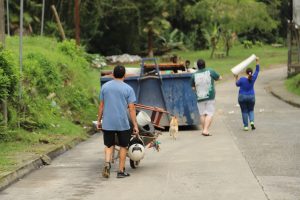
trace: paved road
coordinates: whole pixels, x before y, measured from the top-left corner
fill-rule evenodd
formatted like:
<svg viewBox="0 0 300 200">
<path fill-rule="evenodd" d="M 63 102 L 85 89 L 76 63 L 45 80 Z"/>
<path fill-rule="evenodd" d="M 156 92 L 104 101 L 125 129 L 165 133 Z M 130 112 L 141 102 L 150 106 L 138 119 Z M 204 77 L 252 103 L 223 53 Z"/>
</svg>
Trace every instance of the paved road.
<svg viewBox="0 0 300 200">
<path fill-rule="evenodd" d="M 239 109 L 236 105 L 236 98 L 237 90 L 233 85 L 233 81 L 228 81 L 217 85 L 217 111 L 211 132 L 213 137 L 204 137 L 200 135 L 200 131 L 194 130 L 181 131 L 178 140 L 173 142 L 166 132 L 159 138 L 162 143 L 160 152 L 156 152 L 151 149 L 148 150 L 138 169 L 133 170 L 127 165 L 127 169 L 131 173 L 131 177 L 120 179 L 115 178 L 117 166 L 113 166 L 111 179 L 106 180 L 101 177 L 101 170 L 103 159 L 103 142 L 100 134 L 95 135 L 87 141 L 82 143 L 72 150 L 55 159 L 52 164 L 32 173 L 0 193 L 0 200 L 35 199 L 68 200 L 91 199 L 130 199 L 134 198 L 145 199 L 175 200 L 179 199 L 238 200 L 281 200 L 286 199 L 295 200 L 300 198 L 300 147 L 299 142 L 300 110 L 290 106 L 278 100 L 265 91 L 264 87 L 271 79 L 283 77 L 284 71 L 280 69 L 264 72 L 259 78 L 256 86 L 257 94 L 256 117 L 257 131 L 243 132 Z"/>
<path fill-rule="evenodd" d="M 224 120 L 232 134 L 240 150 L 245 157 L 254 174 L 262 186 L 269 199 L 274 200 L 300 200 L 300 109 L 291 106 L 282 101 L 275 98 L 268 92 L 267 88 L 273 80 L 282 80 L 286 75 L 286 68 L 279 68 L 263 72 L 258 79 L 256 85 L 256 121 L 257 131 L 246 133 L 241 130 L 241 120 L 238 116 L 240 115 L 239 108 L 234 106 L 232 102 L 236 97 L 225 95 L 232 92 L 230 84 L 234 82 L 228 82 L 219 85 L 219 96 L 225 96 L 218 105 L 220 110 L 224 113 Z M 233 114 L 228 114 L 233 112 Z"/>
</svg>

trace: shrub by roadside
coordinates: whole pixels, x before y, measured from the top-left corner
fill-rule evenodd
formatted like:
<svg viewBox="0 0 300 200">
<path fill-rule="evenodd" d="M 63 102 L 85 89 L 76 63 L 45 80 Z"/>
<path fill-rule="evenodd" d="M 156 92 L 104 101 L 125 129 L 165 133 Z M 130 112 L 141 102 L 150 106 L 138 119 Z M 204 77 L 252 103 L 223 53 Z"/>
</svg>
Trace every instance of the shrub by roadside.
<svg viewBox="0 0 300 200">
<path fill-rule="evenodd" d="M 292 77 L 286 80 L 285 83 L 286 88 L 291 92 L 300 96 L 300 74 L 297 75 Z"/>
<path fill-rule="evenodd" d="M 20 78 L 18 61 L 18 37 L 9 37 L 7 40 L 7 50 L 0 50 L 0 99 L 7 98 L 8 106 L 8 127 L 0 125 L 0 174 L 11 170 L 17 167 L 25 158 L 43 153 L 50 147 L 63 144 L 64 141 L 69 141 L 75 138 L 86 138 L 88 129 L 92 121 L 95 120 L 97 112 L 97 100 L 99 89 L 99 70 L 90 67 L 90 63 L 87 61 L 84 49 L 76 46 L 74 40 L 58 42 L 51 38 L 35 37 L 25 37 L 23 51 L 23 70 L 22 75 Z M 18 83 L 19 77 L 22 81 L 21 100 L 19 100 L 19 92 Z M 0 119 L 4 119 L 1 112 Z"/>
</svg>

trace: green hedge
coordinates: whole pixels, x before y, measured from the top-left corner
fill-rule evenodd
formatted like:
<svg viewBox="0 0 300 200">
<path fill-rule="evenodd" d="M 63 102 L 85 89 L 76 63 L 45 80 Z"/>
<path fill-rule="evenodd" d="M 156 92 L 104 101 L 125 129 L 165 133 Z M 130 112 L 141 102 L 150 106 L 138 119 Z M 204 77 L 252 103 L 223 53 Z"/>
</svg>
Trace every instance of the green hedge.
<svg viewBox="0 0 300 200">
<path fill-rule="evenodd" d="M 88 125 L 96 118 L 97 108 L 95 102 L 99 88 L 99 72 L 95 69 L 91 68 L 90 64 L 87 60 L 87 55 L 82 47 L 77 47 L 74 40 L 67 40 L 62 42 L 58 42 L 50 38 L 34 37 L 25 37 L 23 51 L 23 69 L 21 78 L 22 88 L 22 97 L 20 101 L 18 97 L 19 91 L 19 86 L 18 46 L 18 37 L 11 37 L 7 39 L 7 50 L 1 50 L 0 55 L 0 99 L 8 98 L 8 127 L 2 127 L 0 138 L 0 142 L 8 139 L 12 140 L 16 139 L 13 133 L 19 123 L 24 132 L 47 132 L 65 134 L 62 130 L 80 130 L 84 133 L 83 128 Z M 79 126 L 80 129 L 74 128 L 70 126 Z M 0 119 L 4 118 L 0 113 Z"/>
</svg>

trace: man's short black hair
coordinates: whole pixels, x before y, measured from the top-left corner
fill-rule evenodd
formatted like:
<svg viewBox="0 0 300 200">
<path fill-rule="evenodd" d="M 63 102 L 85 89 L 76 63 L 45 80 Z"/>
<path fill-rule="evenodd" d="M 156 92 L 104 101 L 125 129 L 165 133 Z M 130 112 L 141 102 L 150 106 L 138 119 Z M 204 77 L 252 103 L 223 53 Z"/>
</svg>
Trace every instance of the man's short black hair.
<svg viewBox="0 0 300 200">
<path fill-rule="evenodd" d="M 197 65 L 198 69 L 204 69 L 206 65 L 205 66 L 205 61 L 203 59 L 199 59 L 197 62 Z"/>
<path fill-rule="evenodd" d="M 115 78 L 123 78 L 125 74 L 125 67 L 120 65 L 118 65 L 114 67 L 113 74 Z"/>
</svg>

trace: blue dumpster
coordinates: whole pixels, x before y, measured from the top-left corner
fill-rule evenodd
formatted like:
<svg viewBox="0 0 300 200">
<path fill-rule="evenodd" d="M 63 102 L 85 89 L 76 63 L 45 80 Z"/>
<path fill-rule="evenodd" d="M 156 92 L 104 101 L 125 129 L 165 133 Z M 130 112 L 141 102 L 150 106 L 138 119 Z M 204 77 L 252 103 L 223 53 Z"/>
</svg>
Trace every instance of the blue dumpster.
<svg viewBox="0 0 300 200">
<path fill-rule="evenodd" d="M 190 81 L 192 74 L 190 73 L 160 74 L 158 67 L 155 72 L 151 75 L 145 75 L 143 68 L 143 62 L 140 76 L 133 76 L 127 77 L 124 81 L 132 87 L 135 92 L 137 99 L 137 103 L 149 106 L 159 107 L 165 109 L 173 115 L 177 116 L 179 121 L 179 126 L 190 125 L 198 125 L 200 122 L 200 118 L 197 106 L 196 94 L 195 94 L 190 85 Z M 160 126 L 169 126 L 170 116 L 164 115 L 160 122 Z M 101 85 L 108 81 L 112 79 L 111 77 L 101 77 Z"/>
</svg>

